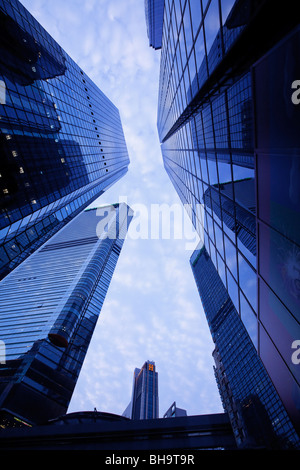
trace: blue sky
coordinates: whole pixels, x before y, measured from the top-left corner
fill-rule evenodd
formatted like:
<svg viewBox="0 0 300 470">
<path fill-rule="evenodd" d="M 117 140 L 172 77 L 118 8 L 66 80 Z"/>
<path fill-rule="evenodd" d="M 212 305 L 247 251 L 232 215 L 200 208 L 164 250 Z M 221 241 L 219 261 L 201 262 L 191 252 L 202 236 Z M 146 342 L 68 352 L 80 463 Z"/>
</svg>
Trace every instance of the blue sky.
<svg viewBox="0 0 300 470">
<path fill-rule="evenodd" d="M 146 360 L 155 361 L 159 379 L 160 417 L 174 401 L 190 415 L 195 414 L 219 413 L 223 411 L 214 377 L 212 353 L 213 345 L 189 263 L 192 251 L 187 249 L 185 239 L 156 240 L 127 238 L 125 242 L 69 408 L 69 412 L 95 409 L 121 415 L 130 400 L 134 367 L 141 367 Z M 131 164 L 127 175 L 106 192 L 99 200 L 101 204 L 118 202 L 120 197 L 127 197 L 127 203 L 132 207 L 141 204 L 150 209 L 151 204 L 180 204 L 179 199 L 163 167 L 156 125 L 160 53 L 149 47 L 144 16 L 144 0 L 21 0 L 21 2 L 119 109 Z"/>
</svg>

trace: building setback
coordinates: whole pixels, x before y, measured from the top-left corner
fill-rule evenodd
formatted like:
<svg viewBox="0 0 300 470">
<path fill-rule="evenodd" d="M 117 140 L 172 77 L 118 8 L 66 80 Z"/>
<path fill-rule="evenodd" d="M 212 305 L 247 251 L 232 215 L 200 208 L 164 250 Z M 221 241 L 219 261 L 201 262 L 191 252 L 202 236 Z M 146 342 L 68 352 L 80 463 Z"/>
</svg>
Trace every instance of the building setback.
<svg viewBox="0 0 300 470">
<path fill-rule="evenodd" d="M 230 298 L 298 433 L 300 429 L 299 397 L 300 393 L 300 368 L 292 359 L 294 341 L 300 338 L 299 314 L 300 310 L 299 284 L 300 220 L 299 126 L 300 122 L 297 79 L 300 75 L 299 52 L 300 27 L 297 15 L 291 15 L 292 4 L 276 5 L 269 0 L 257 2 L 226 0 L 190 1 L 165 0 L 163 20 L 157 125 L 165 168 L 183 204 L 188 205 L 190 217 L 204 244 L 207 253 Z M 214 296 L 214 286 L 207 286 Z M 203 213 L 197 209 L 203 207 Z"/>
<path fill-rule="evenodd" d="M 97 208 L 87 209 L 76 217 L 0 282 L 0 337 L 5 345 L 5 362 L 0 365 L 0 417 L 2 426 L 12 425 L 16 419 L 32 424 L 38 424 L 66 413 L 79 374 L 113 274 L 133 213 L 126 204 L 116 204 Z"/>
<path fill-rule="evenodd" d="M 171 406 L 169 408 L 164 414 L 163 417 L 166 418 L 171 418 L 182 416 L 187 416 L 187 414 L 186 410 L 182 409 L 177 407 L 176 402 L 173 402 Z"/>
<path fill-rule="evenodd" d="M 4 277 L 29 255 L 127 172 L 129 159 L 118 109 L 23 6 L 18 0 L 0 0 L 0 147 L 1 151 L 0 172 L 0 279 Z"/>
</svg>

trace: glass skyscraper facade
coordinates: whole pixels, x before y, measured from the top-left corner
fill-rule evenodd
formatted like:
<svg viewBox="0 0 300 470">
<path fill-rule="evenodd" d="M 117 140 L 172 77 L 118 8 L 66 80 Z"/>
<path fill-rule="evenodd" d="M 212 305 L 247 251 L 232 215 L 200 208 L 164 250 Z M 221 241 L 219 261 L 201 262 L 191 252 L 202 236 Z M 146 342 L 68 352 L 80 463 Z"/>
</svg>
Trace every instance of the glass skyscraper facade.
<svg viewBox="0 0 300 470">
<path fill-rule="evenodd" d="M 293 342 L 300 338 L 299 317 L 299 224 L 300 216 L 299 130 L 300 119 L 295 80 L 299 77 L 299 20 L 289 4 L 280 5 L 270 1 L 216 0 L 165 0 L 162 39 L 157 124 L 165 169 L 184 205 L 188 205 L 190 217 L 204 243 L 205 249 L 221 280 L 298 432 L 300 428 L 300 368 L 292 362 Z"/>
<path fill-rule="evenodd" d="M 145 0 L 145 11 L 147 28 L 147 32 L 149 41 L 149 45 L 155 49 L 161 48 L 162 32 L 163 22 L 164 4 L 164 0 Z"/>
<path fill-rule="evenodd" d="M 156 372 L 155 363 L 152 361 L 146 361 L 141 369 L 136 368 L 134 372 L 132 395 L 131 401 L 122 415 L 135 420 L 152 419 L 159 418 L 159 409 L 158 386 L 158 373 Z"/>
<path fill-rule="evenodd" d="M 127 172 L 129 159 L 118 109 L 21 4 L 18 0 L 0 0 L 0 147 L 1 151 L 0 170 L 0 280 L 22 261 Z"/>
<path fill-rule="evenodd" d="M 238 313 L 205 247 L 203 246 L 194 252 L 191 258 L 191 265 L 213 340 L 216 346 L 213 354 L 216 364 L 215 373 L 224 409 L 228 413 L 233 429 L 238 447 L 243 448 L 252 448 L 287 449 L 300 448 L 300 440 L 268 374 Z"/>
<path fill-rule="evenodd" d="M 2 426 L 14 423 L 16 419 L 32 424 L 38 424 L 66 413 L 83 362 L 107 291 L 133 214 L 129 207 L 124 203 L 96 208 L 89 208 L 84 210 L 3 279 L 0 283 L 0 338 L 5 346 L 5 361 L 0 366 L 0 418 Z"/>
</svg>

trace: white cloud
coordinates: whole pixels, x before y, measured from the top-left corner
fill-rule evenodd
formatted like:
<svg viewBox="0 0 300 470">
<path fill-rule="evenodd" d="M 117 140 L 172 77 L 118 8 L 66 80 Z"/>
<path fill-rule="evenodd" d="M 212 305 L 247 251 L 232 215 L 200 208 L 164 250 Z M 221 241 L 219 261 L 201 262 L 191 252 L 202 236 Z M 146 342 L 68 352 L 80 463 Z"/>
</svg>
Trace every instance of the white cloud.
<svg viewBox="0 0 300 470">
<path fill-rule="evenodd" d="M 221 406 L 212 369 L 212 342 L 189 264 L 189 252 L 185 250 L 184 240 L 134 240 L 126 239 L 106 298 L 78 382 L 71 404 L 70 411 L 96 409 L 121 414 L 130 400 L 133 372 L 135 367 L 141 367 L 146 359 L 155 360 L 159 376 L 160 410 L 162 415 L 175 399 L 179 407 L 186 408 L 189 414 L 220 412 Z M 156 126 L 158 81 L 160 53 L 149 48 L 144 15 L 144 2 L 140 0 L 63 0 L 23 0 L 22 2 L 119 109 L 131 162 L 128 174 L 101 197 L 101 203 L 118 202 L 120 196 L 128 196 L 128 205 L 144 203 L 149 209 L 151 203 L 180 203 L 179 199 L 163 168 Z"/>
</svg>

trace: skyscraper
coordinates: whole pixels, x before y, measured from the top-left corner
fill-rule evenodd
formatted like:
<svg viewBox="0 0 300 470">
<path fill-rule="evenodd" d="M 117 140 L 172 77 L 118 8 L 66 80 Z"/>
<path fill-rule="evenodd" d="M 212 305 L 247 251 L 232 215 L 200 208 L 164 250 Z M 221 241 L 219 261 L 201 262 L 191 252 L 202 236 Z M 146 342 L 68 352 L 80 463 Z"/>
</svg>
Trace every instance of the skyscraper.
<svg viewBox="0 0 300 470">
<path fill-rule="evenodd" d="M 0 172 L 0 280 L 23 260 L 126 173 L 129 160 L 118 109 L 29 13 L 18 0 L 0 0 L 0 147 L 1 151 Z"/>
<path fill-rule="evenodd" d="M 204 246 L 194 251 L 191 260 L 191 264 L 196 283 L 200 294 L 206 316 L 215 346 L 214 356 L 216 365 L 215 373 L 224 408 L 229 416 L 238 446 L 243 447 L 278 449 L 300 448 L 300 440 L 276 391 L 241 319 L 229 296 L 227 291 L 217 271 Z"/>
<path fill-rule="evenodd" d="M 163 22 L 164 4 L 164 0 L 145 0 L 145 11 L 147 28 L 147 32 L 149 41 L 149 45 L 155 49 L 160 49 L 161 47 L 162 32 Z"/>
<path fill-rule="evenodd" d="M 0 337 L 5 345 L 5 362 L 0 365 L 0 406 L 2 422 L 12 423 L 16 417 L 30 424 L 40 423 L 66 413 L 83 362 L 107 291 L 132 217 L 132 210 L 124 203 L 92 209 L 87 209 L 77 216 L 0 282 Z"/>
<path fill-rule="evenodd" d="M 158 374 L 155 369 L 155 363 L 151 361 L 146 361 L 141 369 L 136 368 L 134 372 L 132 395 L 131 401 L 122 415 L 133 419 L 153 419 L 159 417 L 158 379 Z"/>
<path fill-rule="evenodd" d="M 294 341 L 300 338 L 299 313 L 299 255 L 300 251 L 299 230 L 299 180 L 299 114 L 297 94 L 297 78 L 299 74 L 299 21 L 288 1 L 284 6 L 267 0 L 261 2 L 225 0 L 165 0 L 161 47 L 161 57 L 157 123 L 165 169 L 183 203 L 189 205 L 191 219 L 200 236 L 204 233 L 205 248 L 274 385 L 295 427 L 300 431 L 300 368 L 291 360 Z M 204 204 L 203 223 L 197 208 L 198 204 Z"/>
</svg>

